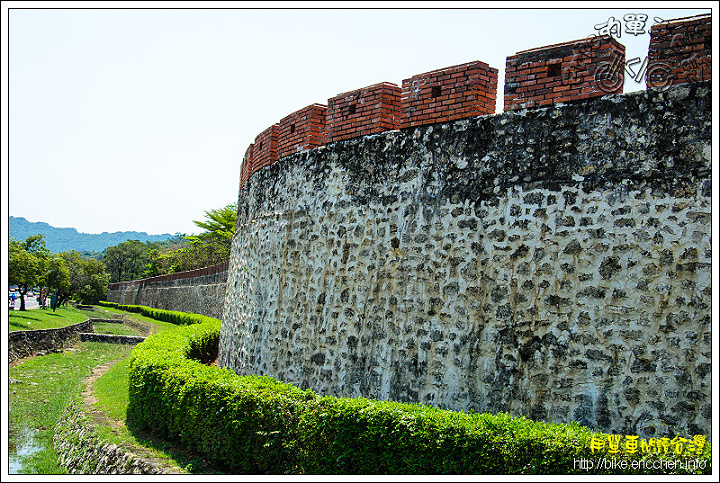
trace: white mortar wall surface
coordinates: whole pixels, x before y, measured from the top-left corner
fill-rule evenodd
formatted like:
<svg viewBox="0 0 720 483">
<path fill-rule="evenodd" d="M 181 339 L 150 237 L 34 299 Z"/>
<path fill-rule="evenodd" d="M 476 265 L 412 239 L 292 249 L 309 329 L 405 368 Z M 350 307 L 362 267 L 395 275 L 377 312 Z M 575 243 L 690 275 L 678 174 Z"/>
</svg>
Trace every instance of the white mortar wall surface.
<svg viewBox="0 0 720 483">
<path fill-rule="evenodd" d="M 499 411 L 557 423 L 576 421 L 597 430 L 646 436 L 711 434 L 711 244 L 709 83 L 667 91 L 629 94 L 576 105 L 510 113 L 387 133 L 339 143 L 287 157 L 255 174 L 240 192 L 238 223 L 228 275 L 220 343 L 220 364 L 242 374 L 265 374 L 324 395 L 417 402 L 454 410 Z"/>
</svg>

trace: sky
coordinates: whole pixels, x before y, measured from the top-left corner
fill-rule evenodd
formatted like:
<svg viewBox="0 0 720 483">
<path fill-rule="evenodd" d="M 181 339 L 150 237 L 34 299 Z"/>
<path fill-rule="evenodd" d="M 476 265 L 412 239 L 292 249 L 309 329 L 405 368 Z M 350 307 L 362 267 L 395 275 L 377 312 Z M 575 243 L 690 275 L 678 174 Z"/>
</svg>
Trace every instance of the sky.
<svg viewBox="0 0 720 483">
<path fill-rule="evenodd" d="M 152 234 L 199 233 L 193 220 L 203 220 L 205 212 L 237 201 L 241 158 L 255 136 L 290 113 L 316 102 L 325 104 L 333 95 L 385 81 L 401 86 L 404 79 L 430 70 L 480 60 L 499 70 L 497 112 L 502 112 L 505 58 L 521 50 L 590 37 L 611 17 L 621 21 L 626 13 L 648 14 L 647 31 L 656 18 L 668 20 L 712 11 L 713 2 L 683 2 L 696 8 L 664 10 L 660 2 L 603 8 L 604 3 L 583 3 L 594 8 L 574 9 L 552 8 L 536 10 L 515 7 L 523 3 L 302 3 L 287 5 L 240 2 L 3 2 L 3 118 L 3 185 L 7 187 L 6 214 L 90 233 L 138 230 Z M 618 40 L 626 45 L 626 59 L 646 57 L 650 34 L 621 32 Z M 625 92 L 645 89 L 628 74 L 625 81 Z"/>
</svg>

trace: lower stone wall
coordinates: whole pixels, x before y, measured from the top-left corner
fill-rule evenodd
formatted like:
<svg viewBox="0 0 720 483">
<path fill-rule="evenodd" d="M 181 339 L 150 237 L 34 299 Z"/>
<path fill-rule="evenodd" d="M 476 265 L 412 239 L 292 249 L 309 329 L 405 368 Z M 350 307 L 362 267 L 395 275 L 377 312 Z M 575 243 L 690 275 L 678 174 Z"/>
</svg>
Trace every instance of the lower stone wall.
<svg viewBox="0 0 720 483">
<path fill-rule="evenodd" d="M 101 442 L 92 426 L 88 417 L 78 405 L 72 405 L 63 414 L 56 428 L 53 440 L 55 449 L 59 457 L 59 463 L 71 474 L 167 474 L 176 472 L 126 451 L 114 444 Z"/>
<path fill-rule="evenodd" d="M 56 329 L 50 329 L 19 331 L 10 332 L 8 336 L 8 347 L 9 363 L 18 359 L 35 355 L 39 352 L 46 352 L 61 349 L 70 345 L 78 340 L 80 332 L 91 332 L 93 329 L 92 320 L 87 321 L 72 325 Z"/>
<path fill-rule="evenodd" d="M 130 283 L 114 284 L 110 286 L 106 299 L 110 302 L 131 305 L 140 305 L 160 309 L 195 313 L 221 319 L 222 314 L 227 276 L 227 270 L 218 273 L 196 277 L 171 280 L 149 281 L 140 280 Z"/>
<path fill-rule="evenodd" d="M 105 334 L 88 333 L 80 333 L 80 341 L 103 342 L 121 344 L 128 344 L 135 345 L 143 341 L 146 337 L 136 336 Z"/>
</svg>

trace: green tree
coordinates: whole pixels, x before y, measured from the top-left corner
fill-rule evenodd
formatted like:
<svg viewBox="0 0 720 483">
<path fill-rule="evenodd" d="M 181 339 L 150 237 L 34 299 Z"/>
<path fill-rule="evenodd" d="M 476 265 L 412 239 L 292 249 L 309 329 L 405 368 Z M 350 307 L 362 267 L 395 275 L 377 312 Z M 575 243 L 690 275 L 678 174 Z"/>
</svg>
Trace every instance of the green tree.
<svg viewBox="0 0 720 483">
<path fill-rule="evenodd" d="M 151 255 L 150 266 L 153 275 L 191 270 L 214 265 L 230 259 L 230 253 L 237 215 L 237 205 L 233 203 L 218 209 L 209 210 L 205 212 L 205 219 L 200 221 L 194 220 L 194 224 L 206 231 L 197 235 L 184 236 L 182 245 L 172 250 L 159 250 Z"/>
<path fill-rule="evenodd" d="M 110 282 L 126 281 L 143 278 L 149 263 L 151 250 L 156 247 L 154 243 L 148 242 L 144 243 L 138 240 L 130 240 L 108 248 L 102 261 L 110 274 Z"/>
<path fill-rule="evenodd" d="M 8 249 L 8 282 L 12 285 L 17 285 L 21 303 L 20 309 L 22 311 L 26 310 L 24 296 L 32 289 L 44 281 L 46 261 L 50 254 L 45 245 L 44 237 L 41 235 L 33 235 L 22 241 L 10 239 Z"/>
<path fill-rule="evenodd" d="M 61 298 L 64 293 L 68 293 L 70 289 L 70 272 L 63 257 L 59 256 L 47 257 L 45 261 L 44 274 L 42 278 L 42 283 L 48 288 L 48 292 L 53 292 L 58 299 L 53 307 L 54 311 L 61 302 Z"/>
<path fill-rule="evenodd" d="M 234 234 L 237 215 L 237 203 L 231 203 L 222 208 L 205 211 L 205 215 L 206 219 L 201 221 L 193 220 L 193 223 L 200 228 L 206 230 L 206 232 L 196 237 L 192 236 L 186 238 L 191 239 L 206 236 L 212 236 L 221 238 L 227 240 L 232 240 Z"/>
<path fill-rule="evenodd" d="M 78 293 L 80 288 L 82 285 L 83 269 L 85 261 L 80 253 L 74 250 L 70 250 L 60 254 L 65 262 L 69 275 L 69 283 L 67 288 L 58 294 L 58 305 L 62 305 L 70 298 Z"/>
<path fill-rule="evenodd" d="M 84 304 L 95 304 L 100 300 L 104 299 L 108 288 L 107 286 L 110 281 L 110 276 L 107 272 L 104 264 L 99 260 L 92 258 L 85 259 L 79 252 L 74 250 L 61 253 L 61 255 L 67 267 L 69 275 L 69 282 L 67 290 L 62 291 L 58 296 L 58 306 L 64 303 L 71 297 Z"/>
<path fill-rule="evenodd" d="M 100 260 L 92 259 L 82 260 L 82 268 L 78 286 L 74 293 L 82 304 L 97 304 L 99 300 L 103 300 L 107 293 L 110 276 L 105 269 L 105 265 Z"/>
</svg>

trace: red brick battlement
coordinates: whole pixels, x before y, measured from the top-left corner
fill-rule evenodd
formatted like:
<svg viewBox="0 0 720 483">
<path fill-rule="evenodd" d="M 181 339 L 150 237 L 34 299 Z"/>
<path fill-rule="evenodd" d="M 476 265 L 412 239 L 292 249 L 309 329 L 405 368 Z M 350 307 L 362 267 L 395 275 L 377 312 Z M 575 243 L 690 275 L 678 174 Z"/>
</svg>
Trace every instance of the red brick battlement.
<svg viewBox="0 0 720 483">
<path fill-rule="evenodd" d="M 375 85 L 336 95 L 328 100 L 327 122 L 325 135 L 327 143 L 398 129 L 401 91 L 397 85 L 387 82 L 383 82 Z"/>
<path fill-rule="evenodd" d="M 473 116 L 493 114 L 495 110 L 498 70 L 483 62 L 476 61 L 460 65 L 448 67 L 417 75 L 403 81 L 402 88 L 402 116 L 400 124 L 401 128 L 417 126 L 460 119 Z"/>
<path fill-rule="evenodd" d="M 325 143 L 325 132 L 326 114 L 327 106 L 320 104 L 312 104 L 287 116 L 280 121 L 279 126 L 277 156 L 279 158 L 305 150 L 324 145 Z"/>
<path fill-rule="evenodd" d="M 391 130 L 407 128 L 477 116 L 494 114 L 497 91 L 498 71 L 480 60 L 411 76 L 402 82 L 402 89 L 393 83 L 385 82 L 339 94 L 327 100 L 327 105 L 312 104 L 291 114 L 259 134 L 248 148 L 241 163 L 240 190 L 257 170 L 286 156 L 330 143 Z M 577 101 L 623 92 L 625 61 L 625 47 L 610 36 L 605 35 L 525 50 L 508 57 L 506 61 L 504 111 L 551 106 L 557 103 Z M 711 16 L 707 14 L 668 21 L 652 27 L 648 61 L 647 87 L 660 87 L 668 85 L 707 80 L 711 78 Z"/>
<path fill-rule="evenodd" d="M 693 17 L 672 20 L 652 26 L 648 57 L 648 64 L 647 87 L 651 88 L 684 83 L 711 80 L 711 15 L 701 15 Z"/>
<path fill-rule="evenodd" d="M 625 56 L 625 47 L 610 36 L 604 36 L 574 41 L 523 51 L 507 58 L 505 76 L 504 111 L 551 105 L 558 102 L 565 102 L 623 92 Z"/>
</svg>

